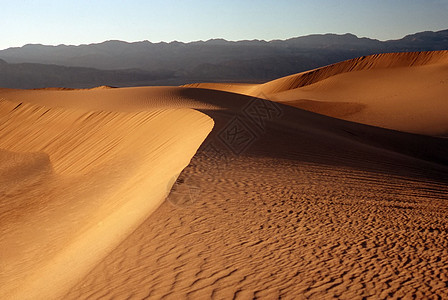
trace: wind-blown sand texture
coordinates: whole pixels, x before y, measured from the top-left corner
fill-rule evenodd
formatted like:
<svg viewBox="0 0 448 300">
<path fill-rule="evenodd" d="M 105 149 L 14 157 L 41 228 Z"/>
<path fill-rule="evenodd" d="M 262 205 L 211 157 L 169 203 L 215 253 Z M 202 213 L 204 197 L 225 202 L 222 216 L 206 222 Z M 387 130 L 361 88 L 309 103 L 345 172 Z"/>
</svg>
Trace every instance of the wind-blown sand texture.
<svg viewBox="0 0 448 300">
<path fill-rule="evenodd" d="M 11 299 L 250 299 L 401 298 L 444 298 L 448 297 L 448 172 L 448 139 L 442 138 L 448 131 L 448 51 L 378 55 L 349 61 L 259 85 L 199 84 L 183 87 L 106 88 L 87 90 L 0 90 L 0 298 Z"/>
</svg>

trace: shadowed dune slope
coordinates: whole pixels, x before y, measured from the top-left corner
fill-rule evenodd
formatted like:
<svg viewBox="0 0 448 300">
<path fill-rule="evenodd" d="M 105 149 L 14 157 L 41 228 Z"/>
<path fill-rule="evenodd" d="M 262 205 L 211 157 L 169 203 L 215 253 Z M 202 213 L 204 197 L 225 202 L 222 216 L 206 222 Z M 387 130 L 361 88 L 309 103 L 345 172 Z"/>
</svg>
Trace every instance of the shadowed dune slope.
<svg viewBox="0 0 448 300">
<path fill-rule="evenodd" d="M 448 51 L 394 53 L 373 55 L 350 60 L 314 70 L 289 76 L 258 85 L 205 84 L 197 84 L 192 86 L 245 94 L 278 102 L 330 116 L 361 123 L 403 131 L 421 134 L 440 136 L 448 136 L 448 122 L 446 117 L 448 113 Z"/>
</svg>

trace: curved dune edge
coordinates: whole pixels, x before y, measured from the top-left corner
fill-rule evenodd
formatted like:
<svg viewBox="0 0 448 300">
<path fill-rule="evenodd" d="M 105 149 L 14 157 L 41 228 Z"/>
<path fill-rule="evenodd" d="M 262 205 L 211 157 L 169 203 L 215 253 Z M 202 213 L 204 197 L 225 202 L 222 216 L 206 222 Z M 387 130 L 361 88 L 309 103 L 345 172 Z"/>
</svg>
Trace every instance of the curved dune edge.
<svg viewBox="0 0 448 300">
<path fill-rule="evenodd" d="M 0 277 L 0 299 L 56 299 L 80 279 L 100 260 L 146 219 L 163 201 L 169 192 L 174 179 L 187 166 L 191 158 L 213 127 L 213 121 L 202 113 L 189 109 L 154 110 L 137 113 L 92 112 L 88 113 L 71 109 L 49 108 L 29 104 L 0 100 L 0 173 L 2 179 L 0 213 L 0 255 L 2 262 Z"/>
<path fill-rule="evenodd" d="M 195 88 L 171 88 L 165 90 L 180 97 L 221 105 L 222 109 L 204 111 L 216 121 L 214 129 L 190 166 L 183 171 L 174 190 L 180 194 L 195 191 L 194 201 L 175 200 L 162 205 L 135 231 L 65 295 L 63 299 L 120 299 L 124 298 L 147 299 L 275 299 L 282 298 L 341 299 L 404 297 L 411 294 L 421 299 L 435 294 L 448 295 L 445 285 L 447 270 L 441 257 L 447 257 L 446 236 L 447 223 L 446 186 L 448 140 L 403 133 L 339 120 L 282 105 L 233 93 Z M 223 139 L 223 133 L 236 133 L 235 119 L 255 134 L 255 140 L 238 155 Z M 254 124 L 254 116 L 248 108 L 259 109 L 264 112 L 274 109 L 278 114 L 264 114 L 261 123 Z M 151 93 L 154 89 L 146 88 L 145 93 Z"/>
</svg>

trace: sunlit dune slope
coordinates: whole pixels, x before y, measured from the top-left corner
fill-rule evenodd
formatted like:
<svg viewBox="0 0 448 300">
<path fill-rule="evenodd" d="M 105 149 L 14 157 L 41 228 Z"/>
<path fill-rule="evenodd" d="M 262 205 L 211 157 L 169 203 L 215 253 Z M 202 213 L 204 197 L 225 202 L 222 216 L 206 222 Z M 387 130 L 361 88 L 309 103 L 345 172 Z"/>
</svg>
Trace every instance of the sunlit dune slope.
<svg viewBox="0 0 448 300">
<path fill-rule="evenodd" d="M 81 278 L 86 272 L 129 234 L 155 209 L 162 203 L 176 177 L 189 162 L 194 153 L 213 126 L 212 120 L 201 113 L 189 109 L 155 110 L 136 113 L 87 112 L 70 109 L 58 109 L 2 100 L 0 104 L 0 253 L 1 260 L 0 281 L 0 299 L 46 299 L 58 297 L 59 293 Z"/>
<path fill-rule="evenodd" d="M 244 94 L 268 99 L 326 115 L 356 122 L 403 131 L 422 134 L 441 136 L 448 136 L 448 122 L 446 117 L 448 113 L 448 51 L 434 51 L 428 52 L 394 53 L 373 55 L 350 60 L 314 70 L 289 76 L 258 85 L 201 84 L 191 85 L 197 87 L 215 89 Z"/>
</svg>

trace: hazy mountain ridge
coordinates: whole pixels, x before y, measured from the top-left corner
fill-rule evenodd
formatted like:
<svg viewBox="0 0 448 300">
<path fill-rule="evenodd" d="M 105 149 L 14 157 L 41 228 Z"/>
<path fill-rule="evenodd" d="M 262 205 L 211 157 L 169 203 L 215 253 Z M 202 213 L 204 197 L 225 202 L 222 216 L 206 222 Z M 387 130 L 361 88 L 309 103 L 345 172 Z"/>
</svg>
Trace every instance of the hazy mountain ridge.
<svg viewBox="0 0 448 300">
<path fill-rule="evenodd" d="M 377 53 L 392 52 L 415 51 L 444 50 L 448 49 L 448 30 L 435 32 L 422 32 L 406 36 L 398 40 L 381 41 L 368 38 L 359 38 L 352 34 L 317 34 L 282 40 L 263 41 L 259 40 L 227 41 L 223 39 L 216 39 L 186 43 L 180 42 L 167 42 L 153 43 L 146 41 L 129 43 L 122 41 L 113 40 L 95 44 L 72 46 L 63 45 L 53 46 L 31 44 L 18 48 L 10 48 L 0 51 L 0 58 L 10 64 L 1 63 L 0 87 L 35 87 L 54 86 L 81 87 L 101 84 L 112 85 L 142 85 L 161 84 L 180 84 L 195 81 L 262 81 L 284 76 L 356 57 Z M 43 71 L 39 72 L 39 66 L 34 64 L 45 64 L 89 68 L 94 75 L 86 76 L 88 70 L 70 69 L 61 69 L 40 65 Z M 32 63 L 27 65 L 14 65 L 19 63 Z M 71 72 L 78 75 L 68 76 Z"/>
<path fill-rule="evenodd" d="M 121 70 L 101 70 L 92 68 L 78 67 L 70 67 L 55 65 L 29 63 L 11 64 L 2 64 L 0 61 L 0 86 L 11 88 L 34 88 L 57 87 L 82 88 L 86 88 L 103 85 L 109 85 L 114 86 L 119 85 L 150 84 L 153 80 L 160 79 L 170 78 L 174 75 L 170 72 L 158 71 L 147 71 L 135 69 Z"/>
</svg>

